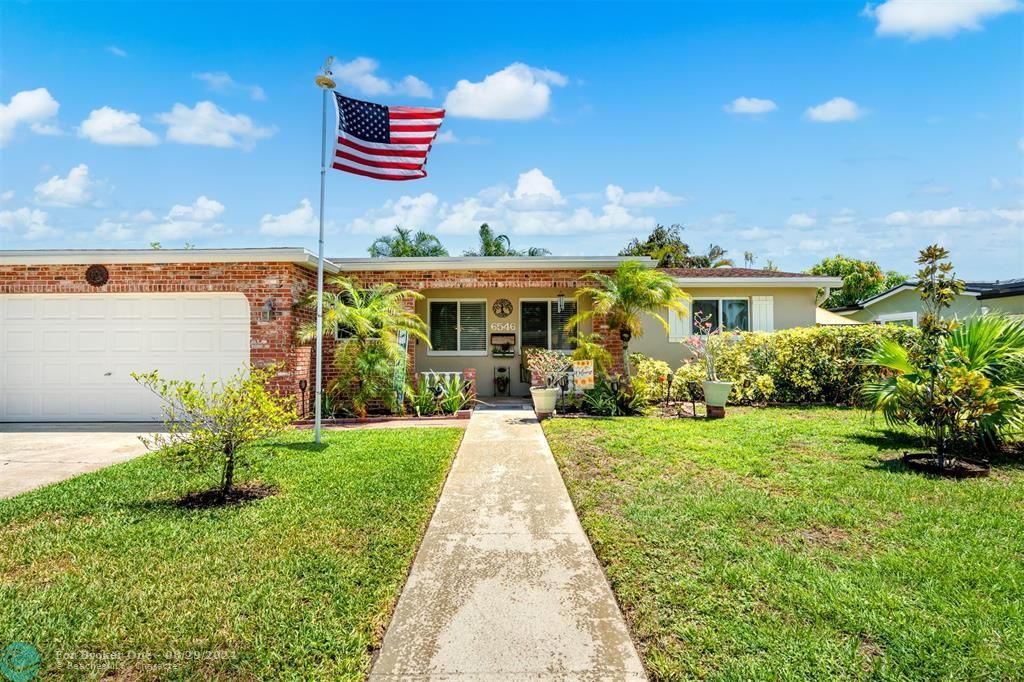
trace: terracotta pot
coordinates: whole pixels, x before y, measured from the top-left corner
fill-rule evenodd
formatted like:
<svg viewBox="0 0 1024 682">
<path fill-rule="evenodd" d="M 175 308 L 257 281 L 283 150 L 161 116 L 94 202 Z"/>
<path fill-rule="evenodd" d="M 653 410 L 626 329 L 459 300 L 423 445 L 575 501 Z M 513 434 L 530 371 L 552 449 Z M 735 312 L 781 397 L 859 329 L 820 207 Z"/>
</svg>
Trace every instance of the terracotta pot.
<svg viewBox="0 0 1024 682">
<path fill-rule="evenodd" d="M 705 402 L 707 406 L 721 407 L 725 406 L 733 385 L 733 382 L 717 381 L 703 381 L 703 390 L 705 398 Z"/>
</svg>

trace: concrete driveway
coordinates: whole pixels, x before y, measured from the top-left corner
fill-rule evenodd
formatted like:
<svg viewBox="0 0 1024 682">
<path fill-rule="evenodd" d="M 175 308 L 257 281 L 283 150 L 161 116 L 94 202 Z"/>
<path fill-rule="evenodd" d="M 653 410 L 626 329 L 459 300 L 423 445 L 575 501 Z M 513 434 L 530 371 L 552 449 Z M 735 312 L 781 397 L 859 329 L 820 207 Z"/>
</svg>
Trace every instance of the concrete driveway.
<svg viewBox="0 0 1024 682">
<path fill-rule="evenodd" d="M 136 424 L 113 423 L 64 424 L 46 423 L 0 423 L 0 498 L 8 497 L 136 457 L 147 451 L 137 436 L 160 429 L 159 425 L 142 423 Z"/>
</svg>

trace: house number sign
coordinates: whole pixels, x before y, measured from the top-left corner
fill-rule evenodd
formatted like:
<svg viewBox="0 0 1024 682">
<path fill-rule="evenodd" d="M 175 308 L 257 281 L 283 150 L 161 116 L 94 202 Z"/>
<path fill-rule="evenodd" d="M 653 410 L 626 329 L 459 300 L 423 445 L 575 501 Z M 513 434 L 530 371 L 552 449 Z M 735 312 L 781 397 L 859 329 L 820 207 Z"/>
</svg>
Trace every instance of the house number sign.
<svg viewBox="0 0 1024 682">
<path fill-rule="evenodd" d="M 497 332 L 512 332 L 516 331 L 516 324 L 513 322 L 492 322 L 490 325 L 490 330 Z"/>
<path fill-rule="evenodd" d="M 492 306 L 492 310 L 495 315 L 500 318 L 506 318 L 512 313 L 513 305 L 509 299 L 505 298 L 501 298 L 496 300 Z"/>
</svg>

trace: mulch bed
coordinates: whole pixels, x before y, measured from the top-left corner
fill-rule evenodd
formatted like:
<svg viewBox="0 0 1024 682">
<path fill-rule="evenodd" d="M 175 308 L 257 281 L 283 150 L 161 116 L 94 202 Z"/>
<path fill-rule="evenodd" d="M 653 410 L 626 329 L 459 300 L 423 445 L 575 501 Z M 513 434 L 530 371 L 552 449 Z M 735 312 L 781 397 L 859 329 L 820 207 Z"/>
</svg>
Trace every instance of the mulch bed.
<svg viewBox="0 0 1024 682">
<path fill-rule="evenodd" d="M 219 488 L 188 494 L 174 501 L 174 506 L 184 509 L 198 510 L 242 504 L 272 496 L 278 493 L 279 489 L 275 486 L 256 483 L 248 483 L 233 487 L 225 496 Z"/>
<path fill-rule="evenodd" d="M 458 419 L 469 419 L 472 415 L 473 409 L 465 409 L 453 414 L 424 416 L 406 415 L 369 415 L 365 418 L 347 417 L 343 418 L 325 417 L 321 419 L 322 426 L 342 426 L 362 424 L 369 424 L 387 422 L 423 422 Z M 309 427 L 314 425 L 314 419 L 304 418 L 292 423 L 298 427 Z"/>
<path fill-rule="evenodd" d="M 990 475 L 991 467 L 988 461 L 961 457 L 952 458 L 947 457 L 945 462 L 946 466 L 940 467 L 933 453 L 905 453 L 902 458 L 903 463 L 909 468 L 916 471 L 957 479 L 984 477 Z"/>
</svg>

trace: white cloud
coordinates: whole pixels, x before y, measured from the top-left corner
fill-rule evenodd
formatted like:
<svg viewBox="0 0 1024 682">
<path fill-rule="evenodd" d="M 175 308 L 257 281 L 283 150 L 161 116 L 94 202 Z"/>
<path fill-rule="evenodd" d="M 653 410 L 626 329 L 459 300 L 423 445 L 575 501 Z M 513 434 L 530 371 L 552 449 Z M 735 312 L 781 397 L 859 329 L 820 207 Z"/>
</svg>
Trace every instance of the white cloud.
<svg viewBox="0 0 1024 682">
<path fill-rule="evenodd" d="M 509 204 L 512 208 L 525 211 L 534 210 L 550 210 L 566 204 L 565 200 L 550 178 L 545 175 L 538 167 L 519 175 L 518 181 Z"/>
<path fill-rule="evenodd" d="M 730 103 L 725 105 L 724 110 L 729 113 L 744 114 L 755 114 L 753 115 L 768 113 L 777 110 L 777 106 L 775 102 L 769 99 L 740 97 L 735 99 Z"/>
<path fill-rule="evenodd" d="M 754 241 L 765 239 L 776 234 L 775 231 L 767 230 L 759 226 L 754 227 L 738 231 L 739 235 L 744 239 Z"/>
<path fill-rule="evenodd" d="M 415 197 L 405 195 L 396 200 L 387 200 L 381 208 L 369 212 L 364 216 L 353 221 L 349 226 L 350 231 L 357 233 L 383 234 L 391 231 L 396 225 L 418 229 L 423 229 L 437 219 L 437 208 L 439 201 L 437 196 L 428 192 Z"/>
<path fill-rule="evenodd" d="M 802 252 L 815 253 L 821 253 L 828 249 L 830 244 L 829 240 L 819 239 L 803 239 L 798 244 L 798 250 Z"/>
<path fill-rule="evenodd" d="M 865 114 L 865 110 L 849 99 L 842 97 L 836 97 L 821 104 L 808 108 L 805 113 L 806 117 L 811 121 L 829 123 L 833 122 L 852 121 L 861 117 Z"/>
<path fill-rule="evenodd" d="M 461 141 L 455 134 L 453 131 L 448 130 L 446 131 L 441 131 L 435 138 L 435 143 L 440 144 L 455 144 Z"/>
<path fill-rule="evenodd" d="M 0 194 L 0 202 L 6 202 L 10 200 L 15 196 L 15 192 L 12 190 L 7 190 Z"/>
<path fill-rule="evenodd" d="M 896 226 L 903 226 L 907 225 L 923 227 L 953 227 L 980 223 L 990 219 L 994 215 L 999 215 L 994 211 L 988 211 L 976 209 L 964 209 L 957 206 L 944 209 L 933 209 L 918 211 L 897 211 L 889 213 L 884 220 L 887 225 Z"/>
<path fill-rule="evenodd" d="M 627 193 L 616 185 L 609 185 L 604 192 L 605 204 L 596 212 L 588 207 L 569 208 L 568 203 L 551 179 L 540 170 L 535 168 L 520 175 L 515 189 L 511 192 L 501 187 L 492 187 L 452 205 L 443 205 L 439 211 L 440 219 L 436 230 L 443 234 L 473 234 L 482 222 L 487 222 L 497 230 L 518 235 L 558 235 L 638 230 L 650 228 L 654 223 L 652 218 L 634 213 L 630 204 L 638 205 L 653 198 L 663 200 L 663 194 L 652 192 Z M 594 192 L 595 198 L 602 196 Z"/>
<path fill-rule="evenodd" d="M 129 224 L 113 221 L 109 219 L 103 219 L 100 224 L 96 226 L 88 236 L 94 237 L 106 241 L 125 241 L 134 238 L 136 233 Z"/>
<path fill-rule="evenodd" d="M 615 185 L 608 185 L 606 189 L 606 197 L 611 201 L 626 207 L 635 208 L 649 208 L 674 206 L 682 204 L 686 201 L 684 197 L 676 196 L 656 186 L 651 190 L 647 191 L 625 192 L 622 187 Z"/>
<path fill-rule="evenodd" d="M 155 214 L 150 209 L 144 209 L 138 212 L 122 211 L 119 219 L 132 222 L 152 222 L 156 220 Z"/>
<path fill-rule="evenodd" d="M 203 236 L 219 233 L 223 231 L 223 225 L 216 221 L 225 210 L 224 205 L 203 195 L 190 205 L 175 204 L 167 214 L 162 222 L 149 230 L 148 235 L 154 239 L 173 239 Z"/>
<path fill-rule="evenodd" d="M 12 233 L 15 237 L 27 240 L 33 240 L 56 236 L 60 232 L 48 225 L 48 214 L 41 210 L 24 207 L 13 211 L 9 210 L 0 211 L 0 231 Z"/>
<path fill-rule="evenodd" d="M 276 128 L 259 126 L 249 117 L 243 114 L 233 115 L 225 111 L 209 101 L 200 101 L 192 109 L 181 103 L 176 103 L 170 112 L 159 114 L 157 119 L 168 126 L 167 135 L 168 140 L 184 144 L 206 145 L 224 148 L 240 147 L 246 149 L 251 148 L 257 140 L 269 137 L 276 133 Z"/>
<path fill-rule="evenodd" d="M 348 85 L 365 95 L 373 96 L 386 95 L 402 95 L 428 98 L 433 96 L 433 90 L 427 83 L 412 75 L 408 75 L 398 81 L 390 81 L 375 74 L 380 65 L 376 59 L 360 56 L 349 62 L 334 64 L 331 69 L 334 77 L 340 82 Z"/>
<path fill-rule="evenodd" d="M 245 92 L 253 101 L 262 101 L 266 99 L 265 93 L 262 87 L 258 85 L 249 85 L 240 83 L 236 81 L 227 73 L 222 71 L 216 72 L 208 72 L 192 73 L 193 78 L 200 80 L 206 83 L 209 90 L 219 93 L 228 93 L 236 91 L 240 91 Z"/>
<path fill-rule="evenodd" d="M 817 224 L 817 219 L 814 217 L 806 213 L 797 213 L 789 216 L 785 224 L 790 227 L 804 228 L 811 227 Z"/>
<path fill-rule="evenodd" d="M 856 212 L 852 209 L 844 208 L 830 218 L 830 223 L 833 225 L 849 225 L 856 222 Z"/>
<path fill-rule="evenodd" d="M 105 48 L 107 52 L 117 57 L 121 58 L 125 58 L 128 56 L 126 51 L 116 45 L 110 45 Z"/>
<path fill-rule="evenodd" d="M 67 177 L 54 176 L 35 187 L 36 202 L 45 205 L 68 207 L 75 207 L 88 205 L 93 201 L 92 190 L 94 183 L 89 176 L 89 170 L 87 164 L 80 164 L 70 170 Z"/>
<path fill-rule="evenodd" d="M 140 125 L 140 116 L 134 113 L 117 110 L 108 106 L 104 106 L 91 112 L 78 128 L 79 136 L 100 144 L 124 146 L 151 146 L 159 143 L 159 138 L 153 133 Z"/>
<path fill-rule="evenodd" d="M 565 86 L 569 80 L 563 75 L 552 70 L 534 68 L 522 63 L 515 63 L 487 76 L 480 82 L 472 82 L 464 79 L 458 81 L 454 89 L 448 93 L 444 106 L 451 115 L 473 118 L 503 120 L 525 120 L 540 117 L 547 111 L 550 105 L 551 86 Z"/>
<path fill-rule="evenodd" d="M 48 122 L 58 113 L 59 104 L 50 94 L 46 88 L 38 88 L 34 90 L 21 91 L 15 94 L 7 104 L 0 104 L 0 147 L 4 146 L 13 136 L 17 127 L 22 124 L 26 124 L 34 133 L 44 135 L 62 134 L 60 129 Z"/>
<path fill-rule="evenodd" d="M 290 212 L 278 215 L 264 214 L 260 220 L 259 233 L 278 236 L 296 236 L 317 234 L 319 229 L 318 218 L 313 209 L 309 200 L 304 197 L 296 209 Z"/>
<path fill-rule="evenodd" d="M 984 21 L 1006 13 L 1019 10 L 1022 6 L 1018 0 L 932 0 L 928 2 L 921 0 L 888 0 L 878 5 L 867 4 L 861 14 L 877 21 L 876 35 L 903 35 L 913 40 L 921 40 L 933 37 L 950 37 L 962 30 L 980 31 Z"/>
</svg>

